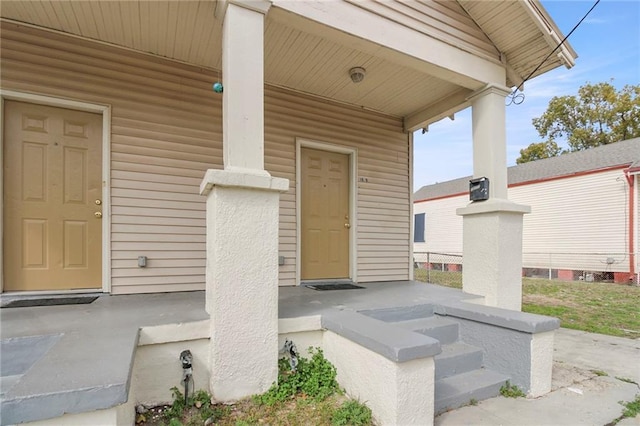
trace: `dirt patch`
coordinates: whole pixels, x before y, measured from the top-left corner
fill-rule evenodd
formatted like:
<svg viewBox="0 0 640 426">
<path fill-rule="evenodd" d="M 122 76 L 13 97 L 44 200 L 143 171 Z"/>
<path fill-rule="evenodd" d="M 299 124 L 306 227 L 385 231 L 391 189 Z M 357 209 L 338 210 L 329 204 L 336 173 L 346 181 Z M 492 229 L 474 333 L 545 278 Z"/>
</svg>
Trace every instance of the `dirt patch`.
<svg viewBox="0 0 640 426">
<path fill-rule="evenodd" d="M 554 362 L 553 366 L 551 391 L 555 391 L 559 389 L 566 389 L 570 391 L 603 391 L 610 388 L 614 385 L 611 378 L 597 373 L 593 370 L 584 369 L 568 364 L 560 362 Z"/>
<path fill-rule="evenodd" d="M 552 373 L 552 383 L 551 390 L 554 391 L 560 388 L 564 388 L 576 385 L 596 377 L 598 376 L 591 371 L 567 364 L 559 362 L 554 362 Z"/>
<path fill-rule="evenodd" d="M 562 307 L 577 308 L 581 306 L 579 304 L 571 301 L 555 298 L 540 294 L 528 294 L 523 296 L 523 304 L 531 304 L 549 306 L 557 306 Z"/>
<path fill-rule="evenodd" d="M 250 398 L 231 404 L 218 404 L 188 407 L 181 416 L 180 423 L 170 422 L 165 413 L 171 408 L 167 405 L 156 406 L 149 408 L 137 407 L 136 426 L 168 426 L 180 424 L 187 426 L 201 426 L 206 424 L 213 426 L 264 425 L 277 426 L 318 425 L 331 425 L 333 413 L 348 399 L 345 395 L 334 394 L 323 401 L 317 402 L 302 395 L 299 395 L 284 402 L 270 406 L 257 404 Z"/>
</svg>

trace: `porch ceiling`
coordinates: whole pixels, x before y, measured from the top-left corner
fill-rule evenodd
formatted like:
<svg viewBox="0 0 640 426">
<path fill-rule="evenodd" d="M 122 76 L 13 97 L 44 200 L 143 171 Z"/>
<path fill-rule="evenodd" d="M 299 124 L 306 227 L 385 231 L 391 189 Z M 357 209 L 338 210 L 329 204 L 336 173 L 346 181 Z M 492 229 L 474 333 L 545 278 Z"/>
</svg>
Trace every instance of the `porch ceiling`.
<svg viewBox="0 0 640 426">
<path fill-rule="evenodd" d="M 269 84 L 279 86 L 407 119 L 408 128 L 418 127 L 427 120 L 432 122 L 463 107 L 470 90 L 428 74 L 409 63 L 400 64 L 383 48 L 363 40 L 357 43 L 348 43 L 339 37 L 323 36 L 338 31 L 325 27 L 321 31 L 308 29 L 313 23 L 287 13 L 274 6 L 267 16 L 265 35 L 265 81 Z M 208 0 L 196 1 L 93 1 L 43 0 L 3 2 L 0 14 L 5 18 L 101 41 L 211 69 L 221 70 L 222 20 L 225 2 Z M 460 0 L 460 3 L 507 57 L 510 66 L 509 83 L 519 83 L 518 79 L 536 66 L 540 58 L 549 53 L 550 35 L 545 40 L 531 17 L 530 0 L 523 2 L 492 2 Z M 367 69 L 366 79 L 355 85 L 349 78 L 348 69 L 358 66 Z M 554 57 L 543 70 L 559 66 L 561 59 Z M 368 47 L 362 50 L 363 43 L 368 43 Z"/>
</svg>

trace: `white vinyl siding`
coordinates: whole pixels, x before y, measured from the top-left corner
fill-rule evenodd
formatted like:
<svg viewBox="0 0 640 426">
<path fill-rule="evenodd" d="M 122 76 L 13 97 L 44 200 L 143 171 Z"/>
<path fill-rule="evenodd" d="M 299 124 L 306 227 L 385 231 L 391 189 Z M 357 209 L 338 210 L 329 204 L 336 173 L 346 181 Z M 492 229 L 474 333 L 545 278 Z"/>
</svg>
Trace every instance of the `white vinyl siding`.
<svg viewBox="0 0 640 426">
<path fill-rule="evenodd" d="M 462 217 L 456 215 L 456 209 L 465 206 L 469 203 L 468 193 L 460 196 L 444 198 L 426 202 L 422 202 L 414 204 L 414 214 L 426 213 L 425 228 L 425 243 L 414 243 L 414 252 L 419 253 L 430 252 L 452 254 L 462 254 Z"/>
<path fill-rule="evenodd" d="M 524 216 L 523 241 L 524 267 L 549 267 L 550 255 L 537 255 L 533 253 L 554 253 L 551 257 L 552 268 L 620 272 L 629 271 L 628 257 L 624 255 L 627 249 L 629 231 L 628 226 L 628 187 L 621 169 L 519 186 L 508 189 L 511 201 L 532 206 L 532 213 Z M 615 264 L 607 265 L 606 261 L 608 257 L 614 258 Z"/>
<path fill-rule="evenodd" d="M 205 198 L 199 195 L 199 186 L 207 168 L 222 168 L 221 97 L 212 91 L 211 85 L 218 77 L 215 72 L 55 33 L 47 32 L 2 22 L 2 88 L 108 105 L 112 108 L 111 151 L 112 290 L 113 294 L 197 290 L 204 288 L 205 260 Z M 409 171 L 408 136 L 402 132 L 402 120 L 331 103 L 268 86 L 265 95 L 265 167 L 272 175 L 289 179 L 291 190 L 281 196 L 280 235 L 280 254 L 287 258 L 280 270 L 280 285 L 295 285 L 296 222 L 295 217 L 295 138 L 299 137 L 352 147 L 358 150 L 358 175 L 368 177 L 368 182 L 358 183 L 358 275 L 362 281 L 408 279 L 409 233 Z M 143 255 L 149 258 L 147 268 L 137 268 L 137 257 Z"/>
</svg>

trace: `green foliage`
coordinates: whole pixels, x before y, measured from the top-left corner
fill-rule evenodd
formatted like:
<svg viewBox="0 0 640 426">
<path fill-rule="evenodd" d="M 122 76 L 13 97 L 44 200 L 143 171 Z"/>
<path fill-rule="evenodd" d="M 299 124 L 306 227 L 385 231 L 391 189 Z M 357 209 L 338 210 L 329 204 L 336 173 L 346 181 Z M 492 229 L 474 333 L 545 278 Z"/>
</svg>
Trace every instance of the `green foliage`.
<svg viewBox="0 0 640 426">
<path fill-rule="evenodd" d="M 184 426 L 182 422 L 179 419 L 175 418 L 171 418 L 168 423 L 168 426 Z"/>
<path fill-rule="evenodd" d="M 521 156 L 516 160 L 518 164 L 559 155 L 568 152 L 579 151 L 640 136 L 640 85 L 627 85 L 618 91 L 609 81 L 595 84 L 586 84 L 579 88 L 577 95 L 559 96 L 553 97 L 544 113 L 532 121 L 541 138 L 546 138 L 546 141 L 532 144 L 520 151 Z M 566 140 L 568 150 L 561 150 L 557 144 L 557 140 Z"/>
<path fill-rule="evenodd" d="M 182 419 L 184 418 L 188 410 L 194 407 L 198 409 L 197 413 L 199 418 L 189 418 L 186 425 L 201 424 L 205 420 L 211 418 L 215 420 L 224 416 L 229 411 L 227 407 L 216 407 L 211 402 L 211 395 L 206 391 L 200 389 L 187 398 L 186 405 L 184 396 L 177 387 L 172 387 L 171 390 L 173 398 L 173 403 L 164 411 L 164 416 L 167 421 L 169 426 L 183 426 Z"/>
<path fill-rule="evenodd" d="M 524 397 L 526 396 L 524 392 L 515 385 L 511 385 L 509 381 L 507 381 L 506 384 L 501 387 L 500 392 L 501 395 L 508 398 L 513 398 Z"/>
<path fill-rule="evenodd" d="M 325 359 L 322 350 L 318 348 L 309 348 L 309 352 L 313 355 L 310 360 L 300 356 L 296 372 L 291 371 L 288 361 L 284 359 L 279 360 L 279 367 L 278 382 L 273 384 L 269 390 L 264 394 L 255 396 L 254 400 L 261 404 L 271 405 L 291 398 L 297 394 L 302 394 L 316 401 L 321 401 L 340 390 L 335 379 L 336 375 L 336 369 L 329 361 Z"/>
<path fill-rule="evenodd" d="M 355 400 L 349 400 L 345 402 L 337 409 L 332 417 L 332 425 L 337 426 L 352 425 L 356 426 L 365 425 L 372 425 L 372 412 L 366 405 Z"/>
<path fill-rule="evenodd" d="M 478 400 L 474 398 L 472 398 L 469 403 L 469 405 L 473 406 L 477 406 L 478 404 Z"/>
<path fill-rule="evenodd" d="M 592 374 L 593 373 L 597 376 L 603 377 L 601 376 L 608 376 L 608 373 L 604 372 L 606 371 L 598 370 L 592 370 Z"/>
<path fill-rule="evenodd" d="M 526 148 L 520 150 L 520 157 L 516 159 L 516 164 L 522 164 L 528 162 L 557 156 L 561 154 L 562 150 L 554 140 L 550 140 L 545 142 L 533 143 Z"/>
<path fill-rule="evenodd" d="M 177 424 L 173 425 L 170 423 L 174 420 L 181 424 L 179 420 L 182 416 L 185 410 L 186 406 L 184 396 L 177 387 L 174 386 L 170 389 L 172 393 L 173 399 L 173 403 L 164 413 L 165 418 L 169 421 L 169 426 L 178 426 Z"/>
<path fill-rule="evenodd" d="M 619 423 L 622 419 L 627 418 L 634 418 L 640 414 L 640 394 L 635 397 L 633 401 L 628 402 L 618 401 L 624 408 L 621 416 L 615 419 L 611 422 L 604 426 L 613 426 Z"/>
<path fill-rule="evenodd" d="M 640 414 L 640 394 L 635 397 L 634 400 L 624 404 L 623 405 L 625 408 L 622 415 L 623 418 L 634 418 Z"/>
</svg>

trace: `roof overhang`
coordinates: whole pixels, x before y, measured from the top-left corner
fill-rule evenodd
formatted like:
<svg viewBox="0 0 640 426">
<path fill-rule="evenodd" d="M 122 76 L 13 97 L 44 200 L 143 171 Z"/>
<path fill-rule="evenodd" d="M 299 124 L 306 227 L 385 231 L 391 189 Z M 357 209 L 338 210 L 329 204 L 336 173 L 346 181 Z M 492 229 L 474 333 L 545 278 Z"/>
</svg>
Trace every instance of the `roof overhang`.
<svg viewBox="0 0 640 426">
<path fill-rule="evenodd" d="M 304 1 L 272 0 L 265 27 L 265 80 L 268 84 L 405 119 L 405 131 L 414 131 L 468 107 L 467 95 L 489 83 L 516 86 L 557 46 L 563 36 L 537 0 L 502 1 L 460 0 L 456 2 L 430 2 L 328 0 Z M 209 0 L 179 2 L 138 0 L 100 1 L 45 0 L 36 2 L 26 1 L 4 2 L 0 11 L 4 21 L 43 28 L 215 70 L 221 70 L 222 25 L 228 2 Z M 540 74 L 562 65 L 573 66 L 577 54 L 566 44 L 553 54 L 534 75 Z M 366 69 L 366 80 L 356 84 L 349 77 L 349 69 L 357 65 Z M 458 31 L 456 21 L 466 25 L 467 32 Z"/>
</svg>

